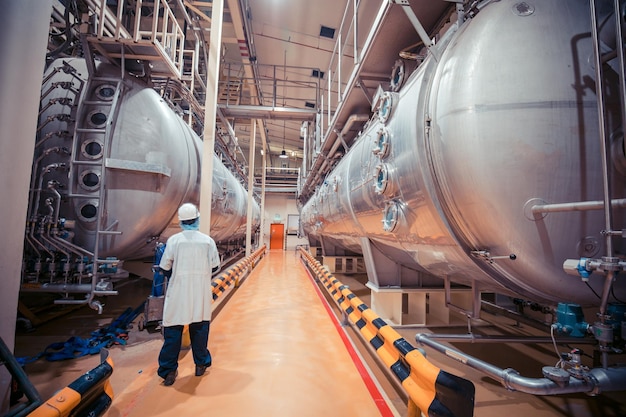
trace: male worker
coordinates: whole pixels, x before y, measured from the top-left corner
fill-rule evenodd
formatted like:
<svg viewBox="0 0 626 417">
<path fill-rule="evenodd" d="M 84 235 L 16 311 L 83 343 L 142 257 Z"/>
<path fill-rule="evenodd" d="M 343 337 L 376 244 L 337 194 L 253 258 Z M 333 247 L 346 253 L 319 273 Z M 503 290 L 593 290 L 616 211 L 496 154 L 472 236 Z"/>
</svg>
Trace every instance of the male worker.
<svg viewBox="0 0 626 417">
<path fill-rule="evenodd" d="M 220 259 L 214 240 L 209 236 L 199 231 L 199 212 L 195 204 L 185 203 L 178 209 L 178 217 L 182 231 L 171 236 L 168 240 L 159 266 L 166 274 L 171 270 L 171 277 L 167 285 L 163 311 L 163 328 L 164 342 L 158 358 L 159 365 L 157 373 L 164 381 L 164 386 L 171 386 L 177 377 L 178 359 L 181 347 L 184 326 L 189 324 L 189 334 L 195 367 L 195 376 L 203 376 L 207 367 L 211 366 L 212 359 L 208 347 L 208 338 L 211 315 L 212 295 L 212 273 L 220 268 Z"/>
</svg>

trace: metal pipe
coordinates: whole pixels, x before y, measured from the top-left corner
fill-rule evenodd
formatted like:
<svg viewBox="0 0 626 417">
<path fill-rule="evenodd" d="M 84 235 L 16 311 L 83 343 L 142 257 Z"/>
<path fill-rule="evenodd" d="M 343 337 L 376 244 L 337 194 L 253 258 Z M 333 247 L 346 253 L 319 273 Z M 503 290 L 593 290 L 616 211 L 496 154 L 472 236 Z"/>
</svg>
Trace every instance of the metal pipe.
<svg viewBox="0 0 626 417">
<path fill-rule="evenodd" d="M 53 209 L 50 201 L 50 209 L 52 216 L 52 225 L 57 228 L 59 219 L 60 211 L 60 206 L 62 197 L 56 188 L 60 184 L 56 181 L 49 181 L 47 187 L 56 197 L 55 205 Z"/>
<path fill-rule="evenodd" d="M 622 30 L 622 17 L 620 7 L 620 0 L 614 0 L 615 33 L 616 46 L 615 49 L 618 60 L 619 71 L 618 72 L 620 91 L 621 106 L 622 134 L 626 135 L 626 86 L 625 75 L 626 68 L 624 60 L 624 42 Z M 623 141 L 623 151 L 626 151 L 626 141 Z"/>
<path fill-rule="evenodd" d="M 431 339 L 437 339 L 449 342 L 487 343 L 530 343 L 539 344 L 541 343 L 552 344 L 553 342 L 552 338 L 548 337 L 525 337 L 523 336 L 517 337 L 494 335 L 481 335 L 470 333 L 472 334 L 431 334 L 427 336 Z M 556 342 L 560 344 L 594 344 L 598 342 L 595 339 L 585 338 L 565 337 L 557 339 Z"/>
<path fill-rule="evenodd" d="M 59 251 L 65 256 L 68 262 L 71 260 L 70 256 L 68 252 L 53 242 L 50 233 L 50 224 L 45 225 L 45 235 L 43 232 L 40 237 L 46 242 Z M 54 210 L 52 206 L 52 202 L 51 199 L 46 199 L 46 207 L 47 205 L 50 213 L 48 217 L 53 218 L 54 216 Z"/>
<path fill-rule="evenodd" d="M 548 204 L 533 205 L 531 208 L 532 214 L 538 214 L 554 212 L 586 211 L 603 209 L 606 203 L 603 201 L 588 201 L 586 202 L 574 202 L 570 203 Z M 611 202 L 611 207 L 626 207 L 626 199 L 613 199 Z"/>
<path fill-rule="evenodd" d="M 37 259 L 41 259 L 41 253 L 37 248 L 37 246 L 33 240 L 32 241 L 29 235 L 30 233 L 30 223 L 31 222 L 27 223 L 27 227 L 25 235 L 25 239 L 28 244 L 28 245 L 37 255 Z"/>
<path fill-rule="evenodd" d="M 428 49 L 432 55 L 435 61 L 439 61 L 439 53 L 434 50 L 435 43 L 430 39 L 428 34 L 419 20 L 412 9 L 409 2 L 406 0 L 393 0 L 393 3 L 400 5 L 411 23 L 416 31 L 419 37 L 422 42 Z"/>
<path fill-rule="evenodd" d="M 592 29 L 591 32 L 593 43 L 594 54 L 596 59 L 595 65 L 596 85 L 596 90 L 599 125 L 599 134 L 602 164 L 604 205 L 605 219 L 605 230 L 612 230 L 612 220 L 610 190 L 610 180 L 608 166 L 608 159 L 607 152 L 608 152 L 605 123 L 604 86 L 602 68 L 602 62 L 600 52 L 598 36 L 598 28 L 596 12 L 596 4 L 595 0 L 590 0 L 591 11 L 590 9 Z M 612 238 L 608 235 L 605 240 L 607 256 L 612 258 L 613 252 Z M 607 306 L 603 305 L 601 308 L 601 314 L 605 314 L 602 308 Z"/>
<path fill-rule="evenodd" d="M 94 301 L 91 295 L 88 299 L 82 300 L 55 300 L 53 304 L 62 304 L 79 305 L 88 304 L 91 309 L 97 310 L 98 314 L 102 314 L 103 310 L 103 306 L 100 302 L 96 300 Z M 118 295 L 116 294 L 110 294 L 113 295 Z"/>
<path fill-rule="evenodd" d="M 609 159 L 606 132 L 605 119 L 604 86 L 602 58 L 601 56 L 598 35 L 598 25 L 596 11 L 596 0 L 590 0 L 591 30 L 595 60 L 596 90 L 599 134 L 602 166 L 603 191 L 604 203 L 605 231 L 612 231 L 612 211 L 610 194 L 611 186 L 611 180 L 609 172 Z M 606 276 L 603 291 L 600 308 L 600 321 L 602 325 L 606 324 L 606 312 L 609 294 L 613 283 L 614 275 L 614 271 L 609 271 Z M 612 236 L 609 234 L 605 234 L 606 256 L 602 258 L 608 263 L 612 263 L 617 262 L 617 258 L 613 258 L 613 249 Z M 606 342 L 601 340 L 600 345 L 603 366 L 606 368 L 608 360 L 608 347 Z M 618 26 L 622 23 L 618 21 Z M 624 52 L 620 50 L 620 55 Z"/>
<path fill-rule="evenodd" d="M 53 237 L 54 240 L 64 247 L 66 247 L 74 253 L 80 256 L 81 255 L 85 255 L 91 257 L 95 256 L 94 255 L 93 253 L 68 241 L 59 237 L 55 235 Z"/>
<path fill-rule="evenodd" d="M 75 294 L 77 293 L 81 293 L 85 294 L 91 292 L 91 284 L 43 284 L 42 286 L 35 288 L 26 288 L 22 291 L 32 292 L 63 293 L 71 293 Z M 87 302 L 84 299 L 82 303 Z"/>
<path fill-rule="evenodd" d="M 36 200 L 33 206 L 32 218 L 35 218 L 36 211 L 40 203 L 42 188 L 43 180 L 45 174 L 50 173 L 54 169 L 58 169 L 67 167 L 65 163 L 52 163 L 42 168 L 37 189 Z"/>
<path fill-rule="evenodd" d="M 37 245 L 50 255 L 50 257 L 54 259 L 54 254 L 40 241 L 34 236 L 34 232 L 36 227 L 37 227 L 36 223 L 33 221 L 31 221 L 30 232 L 29 236 L 34 243 L 35 241 Z"/>
<path fill-rule="evenodd" d="M 505 308 L 484 300 L 481 300 L 481 309 L 486 312 L 492 314 L 496 315 L 500 315 L 528 325 L 534 328 L 538 329 L 542 331 L 549 331 L 551 323 L 546 322 L 535 319 Z"/>
<path fill-rule="evenodd" d="M 50 230 L 48 226 L 45 231 L 45 235 L 43 232 L 40 237 L 44 240 L 43 241 L 47 243 L 55 249 L 62 253 L 65 257 L 67 260 L 68 263 L 70 259 L 69 253 L 67 252 L 61 247 L 56 244 L 47 236 L 50 236 Z"/>
<path fill-rule="evenodd" d="M 431 339 L 431 335 L 418 334 L 414 337 L 418 343 L 428 346 L 459 362 L 469 366 L 483 373 L 497 381 L 507 389 L 535 395 L 549 395 L 575 393 L 587 393 L 595 395 L 607 391 L 615 391 L 622 390 L 626 381 L 626 367 L 595 368 L 577 378 L 571 376 L 563 382 L 556 382 L 547 378 L 530 378 L 522 376 L 514 368 L 502 369 L 437 342 Z"/>
<path fill-rule="evenodd" d="M 359 3 L 357 0 L 353 0 L 353 18 L 352 16 L 354 26 L 353 31 L 354 57 L 353 61 L 355 65 L 359 63 L 358 48 L 358 7 Z"/>
</svg>

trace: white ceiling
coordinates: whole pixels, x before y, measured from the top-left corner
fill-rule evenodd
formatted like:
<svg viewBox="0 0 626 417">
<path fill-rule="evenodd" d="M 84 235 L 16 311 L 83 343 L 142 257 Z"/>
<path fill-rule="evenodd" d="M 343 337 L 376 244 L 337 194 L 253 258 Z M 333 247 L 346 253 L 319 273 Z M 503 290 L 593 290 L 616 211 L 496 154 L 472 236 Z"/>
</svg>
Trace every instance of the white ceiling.
<svg viewBox="0 0 626 417">
<path fill-rule="evenodd" d="M 354 69 L 354 34 L 352 23 L 354 0 L 225 0 L 226 6 L 223 40 L 225 61 L 248 64 L 248 52 L 257 66 L 257 75 L 270 78 L 276 73 L 281 79 L 284 73 L 289 81 L 315 82 L 311 72 L 314 67 L 325 73 L 320 86 L 323 97 L 325 116 L 327 111 L 329 65 L 338 58 L 332 53 L 341 47 L 343 58 L 341 69 L 342 89 L 346 87 L 350 75 Z M 371 110 L 369 100 L 379 85 L 386 89 L 393 65 L 402 49 L 420 40 L 416 32 L 400 5 L 389 5 L 389 0 L 358 0 L 357 54 L 362 54 L 363 46 L 373 36 L 377 41 L 368 57 L 361 57 L 360 84 L 365 91 L 359 91 L 344 95 L 345 115 L 338 115 L 336 124 L 328 130 L 340 130 L 351 113 L 360 113 Z M 289 155 L 294 151 L 297 156 L 288 162 L 292 168 L 301 165 L 303 142 L 300 136 L 301 120 L 291 121 L 266 119 L 267 139 L 270 152 L 270 165 L 280 166 L 281 161 L 276 157 L 284 147 Z M 410 0 L 411 8 L 427 30 L 432 29 L 449 10 L 454 7 L 453 3 L 445 0 Z M 310 92 L 299 91 L 292 86 L 276 85 L 276 104 L 306 108 L 304 101 L 310 101 Z M 250 120 L 240 118 L 232 120 L 241 147 L 247 156 L 250 132 Z M 330 89 L 332 118 L 338 102 L 338 85 L 335 80 Z M 320 36 L 321 25 L 335 29 L 335 37 L 330 39 Z M 372 30 L 377 19 L 384 11 L 384 25 L 373 34 Z M 270 101 L 274 93 L 267 88 L 262 88 L 263 95 Z M 348 15 L 342 31 L 341 24 L 347 6 Z M 284 97 L 299 97 L 299 100 L 289 100 Z M 353 137 L 358 131 L 358 125 L 352 133 Z M 338 41 L 341 33 L 342 39 L 340 47 Z M 204 2 L 186 2 L 191 4 Z"/>
<path fill-rule="evenodd" d="M 238 144 L 235 148 L 237 165 L 245 167 L 248 163 L 253 119 L 262 120 L 263 129 L 257 129 L 256 146 L 258 156 L 262 146 L 269 157 L 267 166 L 297 168 L 302 165 L 304 140 L 300 137 L 303 120 L 314 122 L 316 115 L 321 118 L 321 146 L 307 170 L 317 174 L 322 160 L 327 168 L 349 148 L 372 112 L 372 101 L 378 89 L 388 90 L 391 73 L 401 51 L 418 43 L 420 39 L 406 12 L 414 13 L 431 37 L 454 9 L 455 0 L 306 0 L 224 0 L 221 51 L 220 89 L 218 100 L 221 115 L 228 119 L 229 126 L 221 125 L 219 129 L 233 128 Z M 169 0 L 167 7 L 177 12 L 177 21 L 186 31 L 186 49 L 193 49 L 197 34 L 201 34 L 201 42 L 209 43 L 212 26 L 213 1 Z M 153 44 L 137 43 L 128 37 L 122 40 L 128 62 L 154 52 Z M 99 52 L 115 58 L 119 48 L 115 43 L 90 36 Z M 112 22 L 116 22 L 116 10 L 134 11 L 138 4 L 106 0 Z M 160 74 L 162 82 L 172 76 L 167 65 L 158 61 L 155 54 L 150 62 L 155 66 L 151 72 Z M 100 9 L 105 0 L 80 0 L 89 8 Z M 321 36 L 322 26 L 335 30 L 332 38 Z M 143 0 L 142 9 L 152 10 L 157 4 Z M 196 87 L 191 87 L 198 103 L 203 98 Z M 277 158 L 283 149 L 291 157 L 287 160 Z M 207 48 L 203 48 L 200 62 L 206 62 Z M 201 64 L 200 75 L 206 77 L 206 64 Z M 223 94 L 224 85 L 231 85 L 230 94 Z M 320 172 L 315 181 L 324 178 L 327 172 Z M 199 115 L 201 111 L 199 103 L 193 110 Z M 190 60 L 186 60 L 188 71 L 192 74 Z M 306 184 L 310 191 L 316 184 Z"/>
</svg>

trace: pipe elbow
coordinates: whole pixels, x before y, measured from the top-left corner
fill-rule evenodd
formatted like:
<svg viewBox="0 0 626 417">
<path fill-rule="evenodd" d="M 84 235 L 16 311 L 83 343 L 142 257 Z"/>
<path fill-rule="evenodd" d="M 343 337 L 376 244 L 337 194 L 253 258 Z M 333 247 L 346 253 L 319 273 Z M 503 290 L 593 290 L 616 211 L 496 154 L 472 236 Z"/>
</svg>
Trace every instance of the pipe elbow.
<svg viewBox="0 0 626 417">
<path fill-rule="evenodd" d="M 97 314 L 102 314 L 103 310 L 103 305 L 97 300 L 93 300 L 88 303 L 89 307 L 97 311 L 99 313 Z"/>
</svg>

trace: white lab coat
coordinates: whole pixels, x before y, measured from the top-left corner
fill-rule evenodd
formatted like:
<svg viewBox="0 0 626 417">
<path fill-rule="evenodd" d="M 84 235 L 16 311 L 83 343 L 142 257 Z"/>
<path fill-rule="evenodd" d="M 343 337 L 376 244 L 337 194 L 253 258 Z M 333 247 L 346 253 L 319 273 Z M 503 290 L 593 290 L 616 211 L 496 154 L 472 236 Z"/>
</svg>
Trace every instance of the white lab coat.
<svg viewBox="0 0 626 417">
<path fill-rule="evenodd" d="M 163 312 L 163 326 L 186 325 L 194 322 L 207 321 L 211 319 L 212 294 L 212 268 L 220 265 L 219 256 L 214 240 L 207 235 L 197 230 L 184 230 L 169 237 L 159 266 L 165 270 L 173 270 L 166 291 Z"/>
</svg>

